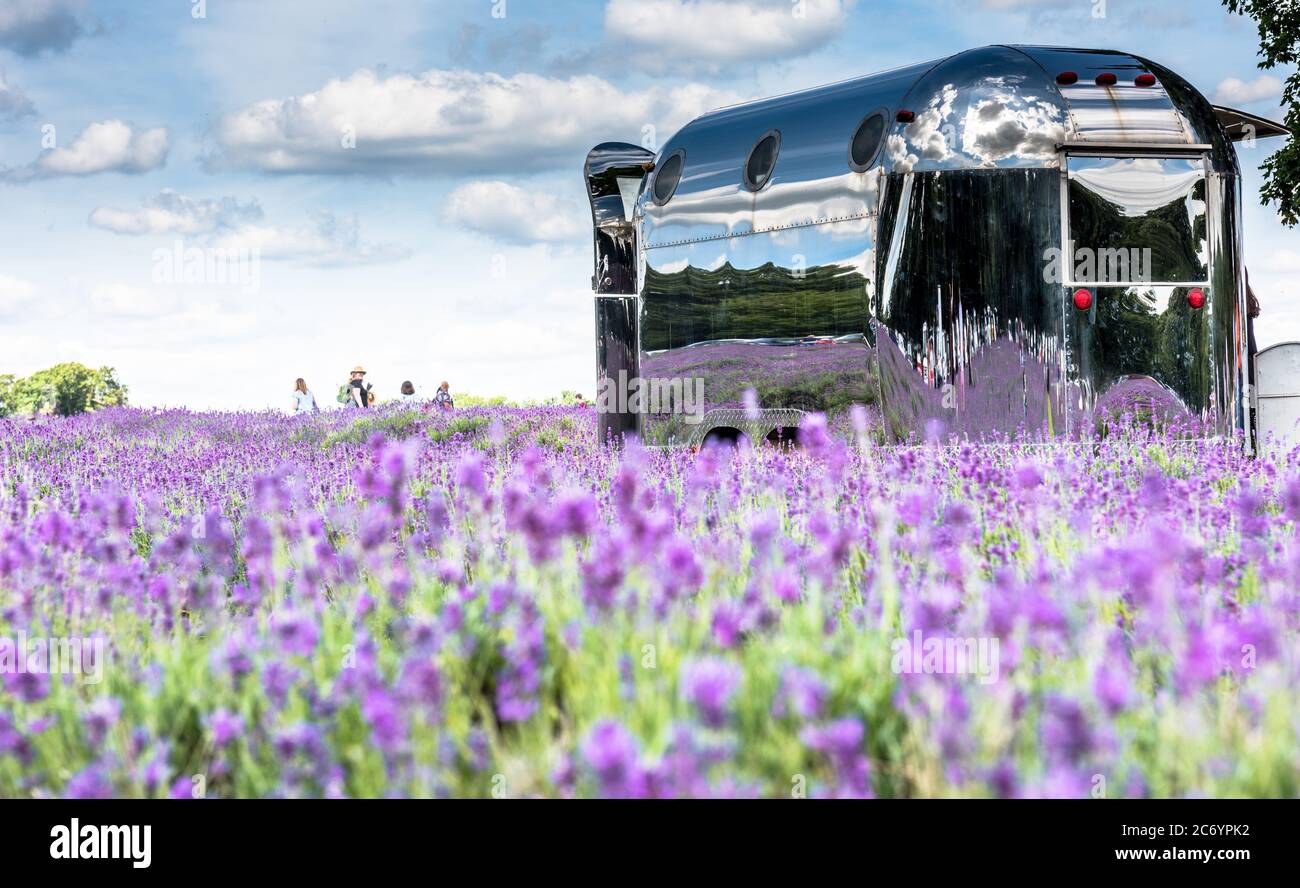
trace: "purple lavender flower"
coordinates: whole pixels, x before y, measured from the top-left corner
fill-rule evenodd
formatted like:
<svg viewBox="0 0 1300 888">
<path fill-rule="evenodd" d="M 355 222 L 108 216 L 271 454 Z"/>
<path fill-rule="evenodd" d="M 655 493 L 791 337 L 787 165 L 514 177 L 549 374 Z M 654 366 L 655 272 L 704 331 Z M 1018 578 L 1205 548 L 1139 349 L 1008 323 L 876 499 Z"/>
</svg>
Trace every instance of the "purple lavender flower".
<svg viewBox="0 0 1300 888">
<path fill-rule="evenodd" d="M 704 658 L 684 664 L 682 671 L 682 687 L 687 700 L 695 706 L 703 723 L 710 727 L 720 727 L 725 724 L 732 698 L 741 683 L 743 677 L 739 667 L 729 661 L 713 658 Z"/>
<path fill-rule="evenodd" d="M 244 723 L 242 718 L 226 709 L 222 708 L 214 711 L 207 719 L 207 727 L 212 733 L 214 744 L 218 747 L 225 747 L 244 732 Z"/>
<path fill-rule="evenodd" d="M 608 797 L 628 797 L 637 795 L 642 778 L 638 762 L 639 756 L 636 741 L 622 725 L 612 720 L 603 720 L 593 727 L 582 744 L 582 753 L 587 764 L 597 776 L 602 794 Z"/>
<path fill-rule="evenodd" d="M 316 622 L 311 615 L 300 612 L 287 612 L 278 616 L 273 622 L 274 631 L 279 642 L 285 652 L 294 655 L 309 657 L 314 653 L 319 639 L 319 633 Z"/>
<path fill-rule="evenodd" d="M 117 723 L 121 713 L 121 703 L 117 699 L 109 697 L 102 697 L 95 700 L 88 708 L 85 718 L 85 724 L 87 732 L 87 741 L 93 747 L 97 747 L 102 744 L 110 728 Z"/>
</svg>

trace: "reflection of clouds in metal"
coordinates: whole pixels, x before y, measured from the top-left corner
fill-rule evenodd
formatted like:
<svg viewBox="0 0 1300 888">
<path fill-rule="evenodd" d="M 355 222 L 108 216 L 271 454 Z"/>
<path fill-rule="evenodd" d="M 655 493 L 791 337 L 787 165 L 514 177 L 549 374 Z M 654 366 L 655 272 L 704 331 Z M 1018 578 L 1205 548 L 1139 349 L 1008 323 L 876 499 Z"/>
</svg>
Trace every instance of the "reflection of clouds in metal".
<svg viewBox="0 0 1300 888">
<path fill-rule="evenodd" d="M 989 167 L 1008 159 L 1053 159 L 1058 145 L 1065 138 L 1059 108 L 1030 96 L 1019 96 L 1009 93 L 1001 93 L 973 104 L 967 109 L 962 130 L 962 150 L 970 157 Z"/>
<path fill-rule="evenodd" d="M 1205 212 L 1205 202 L 1193 199 L 1191 192 L 1195 185 L 1205 177 L 1199 160 L 1148 158 L 1075 158 L 1069 161 L 1069 178 L 1082 184 L 1099 197 L 1119 206 L 1124 216 L 1137 217 L 1181 199 L 1187 201 L 1190 223 Z"/>
<path fill-rule="evenodd" d="M 643 204 L 643 230 L 647 248 L 687 241 L 780 230 L 830 221 L 857 222 L 856 231 L 868 231 L 868 216 L 875 213 L 880 179 L 879 169 L 863 173 L 851 172 L 810 181 L 782 182 L 779 163 L 772 183 L 756 195 L 729 185 L 677 196 L 665 207 Z M 845 234 L 845 228 L 837 228 L 837 234 Z"/>
<path fill-rule="evenodd" d="M 939 93 L 932 97 L 926 109 L 904 128 L 903 135 L 909 149 L 909 154 L 916 154 L 918 159 L 939 162 L 945 161 L 951 154 L 948 135 L 943 130 L 944 124 L 950 121 L 957 90 L 953 84 L 946 84 Z"/>
<path fill-rule="evenodd" d="M 846 265 L 846 270 L 850 270 L 862 276 L 866 280 L 866 284 L 869 289 L 875 276 L 875 248 L 870 248 L 854 256 L 846 257 L 841 264 Z"/>
<path fill-rule="evenodd" d="M 1060 106 L 1037 95 L 1019 93 L 1024 77 L 986 76 L 967 84 L 945 83 L 930 99 L 925 109 L 899 132 L 889 135 L 885 150 L 893 173 L 927 170 L 1008 166 L 1054 166 L 1057 146 L 1065 138 L 1064 112 Z"/>
</svg>

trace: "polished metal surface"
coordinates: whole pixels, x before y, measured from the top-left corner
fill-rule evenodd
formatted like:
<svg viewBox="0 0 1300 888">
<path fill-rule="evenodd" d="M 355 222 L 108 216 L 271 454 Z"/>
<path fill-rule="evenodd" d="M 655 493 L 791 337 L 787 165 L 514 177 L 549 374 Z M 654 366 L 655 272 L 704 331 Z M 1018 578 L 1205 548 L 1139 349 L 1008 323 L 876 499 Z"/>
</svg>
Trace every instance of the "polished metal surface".
<svg viewBox="0 0 1300 888">
<path fill-rule="evenodd" d="M 642 187 L 635 209 L 636 240 L 602 248 L 637 273 L 635 310 L 640 372 L 649 378 L 702 381 L 706 411 L 817 410 L 837 415 L 855 403 L 877 404 L 886 430 L 893 439 L 1051 437 L 1088 433 L 1114 410 L 1128 408 L 1193 419 L 1222 434 L 1244 426 L 1245 356 L 1237 159 L 1211 104 L 1173 72 L 1127 53 L 994 45 L 908 68 L 712 112 L 690 123 L 664 144 L 660 159 L 680 151 L 683 171 L 674 196 L 661 204 Z M 686 443 L 699 437 L 699 418 L 671 410 L 641 414 L 636 427 L 652 443 Z M 860 124 L 877 110 L 886 118 L 884 143 L 871 167 L 854 169 L 849 145 Z M 757 191 L 746 190 L 742 172 L 751 149 L 769 132 L 781 133 L 776 165 Z M 1075 309 L 1070 292 L 1080 284 L 1090 287 L 1088 311 Z M 1111 274 L 1121 250 L 1135 261 L 1117 278 Z M 1209 294 L 1204 308 L 1188 303 L 1192 286 Z M 1080 247 L 1095 257 L 1090 270 L 1073 262 Z M 1076 71 L 1075 84 L 1057 84 L 1060 71 Z M 1095 82 L 1106 71 L 1117 75 L 1113 86 Z M 634 265 L 621 252 L 630 246 L 640 254 Z M 1154 84 L 1137 86 L 1138 74 L 1154 75 Z M 757 403 L 743 404 L 745 390 L 754 389 Z"/>
<path fill-rule="evenodd" d="M 1065 240 L 1076 250 L 1085 250 L 1081 262 L 1065 263 L 1066 286 L 1104 284 L 1129 286 L 1155 282 L 1188 285 L 1208 285 L 1208 258 L 1206 222 L 1206 174 L 1203 157 L 1084 157 L 1069 155 L 1067 163 L 1069 229 Z"/>
<path fill-rule="evenodd" d="M 685 151 L 685 172 L 673 199 L 661 207 L 643 198 L 639 203 L 643 244 L 648 248 L 852 219 L 863 220 L 874 203 L 878 170 L 859 172 L 849 168 L 847 154 L 850 140 L 866 113 L 879 107 L 893 110 L 927 65 L 919 65 L 813 90 L 718 110 L 691 122 L 663 145 L 662 158 L 680 149 Z M 759 138 L 771 130 L 781 131 L 780 153 L 773 173 L 761 189 L 753 193 L 744 187 L 742 173 L 745 160 Z"/>
<path fill-rule="evenodd" d="M 654 165 L 654 154 L 649 150 L 625 143 L 603 143 L 589 152 L 584 168 L 584 174 L 594 227 L 595 269 L 592 279 L 592 290 L 597 293 L 635 294 L 637 283 L 636 269 L 638 262 L 635 213 L 635 201 L 641 190 L 645 175 Z"/>
<path fill-rule="evenodd" d="M 1161 78 L 1157 77 L 1154 85 L 1143 87 L 1135 83 L 1139 74 L 1152 73 L 1146 61 L 1122 52 L 1041 47 L 1018 48 L 1035 61 L 1046 75 L 1045 79 L 1059 92 L 1069 110 L 1068 130 L 1070 139 L 1076 141 L 1118 142 L 1136 140 L 1150 142 L 1186 144 L 1194 140 L 1182 114 L 1169 95 Z M 1057 84 L 1056 75 L 1067 71 L 1074 72 L 1079 79 L 1073 84 Z M 1098 75 L 1114 74 L 1116 82 L 1111 87 L 1097 84 Z"/>
<path fill-rule="evenodd" d="M 616 396 L 622 380 L 638 378 L 640 362 L 637 344 L 638 300 L 635 296 L 602 296 L 595 300 L 596 325 L 595 323 L 597 372 L 597 434 L 601 442 L 621 443 L 625 436 L 639 434 L 640 416 L 637 411 L 627 409 L 627 404 Z"/>
<path fill-rule="evenodd" d="M 913 122 L 893 124 L 885 151 L 884 166 L 888 173 L 922 172 L 931 170 L 1054 167 L 1057 162 L 1057 145 L 1067 137 L 1069 108 L 1056 87 L 1048 81 L 1041 68 L 1025 53 L 1009 47 L 993 46 L 965 52 L 941 61 L 920 78 L 903 99 L 901 107 L 916 114 Z"/>
<path fill-rule="evenodd" d="M 1058 435 L 1068 429 L 1061 285 L 1045 280 L 1043 251 L 1060 242 L 1059 175 L 1051 169 L 1016 169 L 992 173 L 968 170 L 904 174 L 890 179 L 881 215 L 882 281 L 874 308 L 882 409 L 886 426 L 896 440 L 962 436 L 977 438 Z"/>
</svg>

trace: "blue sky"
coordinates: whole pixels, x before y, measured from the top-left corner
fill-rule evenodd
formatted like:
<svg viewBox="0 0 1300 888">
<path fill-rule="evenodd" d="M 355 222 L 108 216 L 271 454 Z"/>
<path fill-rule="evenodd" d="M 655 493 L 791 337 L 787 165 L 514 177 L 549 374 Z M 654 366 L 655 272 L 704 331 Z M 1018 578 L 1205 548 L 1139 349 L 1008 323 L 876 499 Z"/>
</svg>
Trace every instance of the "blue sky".
<svg viewBox="0 0 1300 888">
<path fill-rule="evenodd" d="M 1258 71 L 1256 27 L 1210 0 L 805 0 L 801 18 L 786 0 L 0 0 L 0 372 L 26 373 L 65 359 L 116 366 L 138 404 L 222 408 L 283 407 L 295 377 L 304 376 L 325 402 L 355 362 L 364 363 L 382 396 L 409 378 L 428 395 L 445 378 L 455 391 L 542 398 L 566 388 L 592 393 L 594 372 L 588 220 L 579 170 L 587 148 L 605 139 L 640 142 L 650 126 L 659 145 L 684 121 L 719 104 L 801 88 L 937 57 L 986 43 L 1035 43 L 1124 49 L 1171 66 L 1216 101 L 1278 118 L 1281 71 Z M 1263 307 L 1259 345 L 1300 338 L 1300 238 L 1258 202 L 1258 165 L 1279 143 L 1271 139 L 1241 154 L 1246 178 L 1246 255 Z M 232 281 L 165 275 L 178 241 L 181 248 L 257 250 L 256 276 Z"/>
</svg>

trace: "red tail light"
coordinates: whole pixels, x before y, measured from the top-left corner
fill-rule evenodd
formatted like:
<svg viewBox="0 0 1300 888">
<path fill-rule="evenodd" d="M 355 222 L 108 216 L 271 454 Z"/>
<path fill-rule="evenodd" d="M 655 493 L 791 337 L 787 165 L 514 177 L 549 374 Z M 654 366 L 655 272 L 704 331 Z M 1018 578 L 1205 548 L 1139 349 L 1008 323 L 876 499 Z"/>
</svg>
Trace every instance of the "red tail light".
<svg viewBox="0 0 1300 888">
<path fill-rule="evenodd" d="M 1156 85 L 1156 79 L 1154 75 L 1149 73 L 1141 73 L 1135 79 L 1135 85 L 1139 87 L 1150 87 Z"/>
<path fill-rule="evenodd" d="M 904 123 L 912 123 L 915 119 L 915 113 L 909 110 L 899 110 L 896 114 L 896 121 Z"/>
<path fill-rule="evenodd" d="M 1187 295 L 1187 302 L 1192 309 L 1198 310 L 1203 308 L 1207 301 L 1206 293 L 1199 287 L 1190 289 Z"/>
<path fill-rule="evenodd" d="M 1060 73 L 1056 77 L 1056 82 L 1060 85 L 1074 85 L 1078 80 L 1078 76 L 1076 72 L 1070 71 L 1065 71 Z"/>
<path fill-rule="evenodd" d="M 1093 294 L 1089 289 L 1081 288 L 1073 292 L 1073 303 L 1076 309 L 1080 311 L 1087 311 L 1093 306 Z"/>
<path fill-rule="evenodd" d="M 1097 84 L 1103 86 L 1114 86 L 1117 82 L 1117 77 L 1114 73 L 1106 72 L 1097 76 L 1096 81 Z"/>
</svg>

